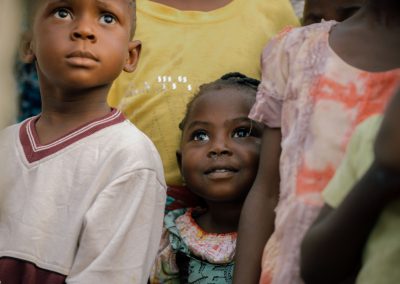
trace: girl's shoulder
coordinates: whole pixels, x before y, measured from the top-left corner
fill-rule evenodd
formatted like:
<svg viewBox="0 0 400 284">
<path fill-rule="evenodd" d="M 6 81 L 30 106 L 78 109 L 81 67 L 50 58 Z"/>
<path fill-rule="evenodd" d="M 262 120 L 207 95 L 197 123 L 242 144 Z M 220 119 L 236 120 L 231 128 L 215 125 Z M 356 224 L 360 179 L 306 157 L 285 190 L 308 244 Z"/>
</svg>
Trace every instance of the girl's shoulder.
<svg viewBox="0 0 400 284">
<path fill-rule="evenodd" d="M 300 27 L 288 27 L 284 29 L 279 33 L 271 40 L 270 44 L 267 45 L 266 50 L 270 46 L 282 45 L 283 48 L 288 51 L 296 51 L 292 49 L 297 46 L 313 44 L 317 41 L 324 40 L 328 37 L 331 29 L 331 28 L 338 23 L 334 21 L 323 21 L 323 22 L 306 26 Z"/>
</svg>

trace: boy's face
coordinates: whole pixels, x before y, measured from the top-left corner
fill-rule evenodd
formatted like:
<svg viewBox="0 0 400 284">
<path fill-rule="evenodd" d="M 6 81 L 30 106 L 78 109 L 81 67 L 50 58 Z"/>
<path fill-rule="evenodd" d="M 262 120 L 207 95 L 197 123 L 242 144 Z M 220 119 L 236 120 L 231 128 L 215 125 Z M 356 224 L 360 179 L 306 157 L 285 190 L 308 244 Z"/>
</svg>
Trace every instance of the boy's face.
<svg viewBox="0 0 400 284">
<path fill-rule="evenodd" d="M 196 100 L 192 106 L 183 130 L 181 145 L 181 150 L 178 154 L 182 174 L 189 189 L 197 195 L 210 202 L 242 202 L 253 182 L 258 168 L 261 127 L 256 123 L 247 118 L 253 102 L 249 97 L 249 94 L 243 94 L 243 90 L 235 88 L 225 88 L 213 91 L 209 90 Z"/>
<path fill-rule="evenodd" d="M 344 20 L 348 18 L 354 14 L 363 4 L 364 0 L 306 0 L 305 4 L 303 16 L 303 24 L 304 26 L 315 23 L 319 23 L 322 19 L 327 20 L 335 20 L 339 22 Z"/>
<path fill-rule="evenodd" d="M 29 49 L 32 59 L 36 58 L 36 63 L 40 80 L 42 84 L 68 89 L 82 89 L 99 87 L 111 84 L 123 69 L 129 72 L 134 70 L 138 59 L 140 48 L 140 42 L 134 42 L 130 41 L 131 22 L 134 16 L 132 2 L 127 0 L 38 0 L 33 21 L 32 36 Z"/>
</svg>

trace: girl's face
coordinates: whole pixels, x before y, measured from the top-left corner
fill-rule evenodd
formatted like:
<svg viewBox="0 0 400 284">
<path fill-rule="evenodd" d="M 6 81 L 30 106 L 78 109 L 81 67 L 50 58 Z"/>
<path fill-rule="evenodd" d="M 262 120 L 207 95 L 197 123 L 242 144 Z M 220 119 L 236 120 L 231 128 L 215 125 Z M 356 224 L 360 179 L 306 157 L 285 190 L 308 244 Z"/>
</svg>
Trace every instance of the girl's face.
<svg viewBox="0 0 400 284">
<path fill-rule="evenodd" d="M 181 150 L 178 154 L 182 174 L 189 189 L 193 192 L 207 201 L 218 202 L 240 202 L 244 199 L 254 180 L 257 172 L 259 157 L 261 134 L 262 130 L 260 125 L 248 118 L 249 112 L 254 101 L 246 90 L 227 87 L 220 90 L 207 91 L 194 102 L 183 130 L 181 145 Z"/>
</svg>

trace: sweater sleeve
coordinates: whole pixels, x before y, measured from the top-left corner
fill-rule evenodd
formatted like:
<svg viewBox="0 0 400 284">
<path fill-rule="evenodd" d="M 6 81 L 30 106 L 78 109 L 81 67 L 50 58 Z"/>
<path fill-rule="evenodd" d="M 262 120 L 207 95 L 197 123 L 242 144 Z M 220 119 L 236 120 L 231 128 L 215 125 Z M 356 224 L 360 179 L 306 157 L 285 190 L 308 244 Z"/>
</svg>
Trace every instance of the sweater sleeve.
<svg viewBox="0 0 400 284">
<path fill-rule="evenodd" d="M 85 215 L 76 254 L 71 271 L 66 280 L 67 284 L 78 283 L 147 283 L 151 268 L 157 253 L 161 235 L 163 215 L 165 203 L 165 185 L 158 180 L 156 172 L 150 169 L 140 169 L 123 175 L 111 182 L 97 197 L 95 201 Z"/>
</svg>

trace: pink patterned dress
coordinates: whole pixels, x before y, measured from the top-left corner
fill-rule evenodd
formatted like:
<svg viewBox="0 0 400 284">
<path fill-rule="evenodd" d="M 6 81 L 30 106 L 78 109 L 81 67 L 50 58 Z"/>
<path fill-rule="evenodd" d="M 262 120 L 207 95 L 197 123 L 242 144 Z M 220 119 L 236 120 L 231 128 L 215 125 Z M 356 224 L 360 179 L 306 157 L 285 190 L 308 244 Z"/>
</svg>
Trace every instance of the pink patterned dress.
<svg viewBox="0 0 400 284">
<path fill-rule="evenodd" d="M 269 240 L 264 250 L 261 279 L 260 283 L 296 284 L 302 282 L 299 275 L 299 261 L 300 243 L 305 233 L 317 215 L 323 203 L 321 193 L 334 174 L 344 155 L 347 143 L 356 126 L 371 115 L 382 113 L 387 102 L 400 82 L 400 69 L 383 72 L 367 72 L 348 65 L 330 48 L 328 40 L 330 30 L 337 22 L 330 21 L 301 28 L 295 28 L 284 31 L 268 44 L 262 55 L 262 81 L 257 96 L 257 100 L 250 114 L 250 118 L 262 122 L 270 127 L 280 127 L 282 132 L 282 151 L 280 163 L 281 180 L 280 199 L 276 210 L 275 231 Z"/>
</svg>

